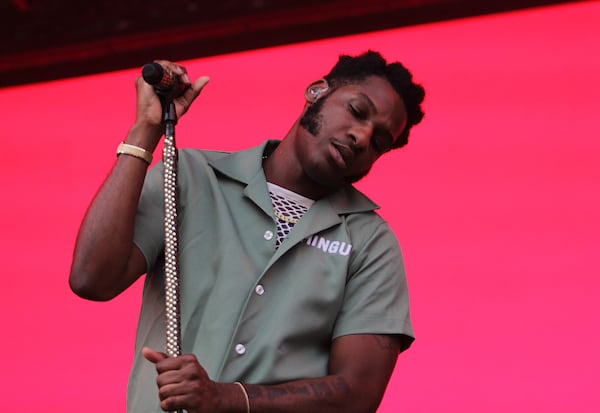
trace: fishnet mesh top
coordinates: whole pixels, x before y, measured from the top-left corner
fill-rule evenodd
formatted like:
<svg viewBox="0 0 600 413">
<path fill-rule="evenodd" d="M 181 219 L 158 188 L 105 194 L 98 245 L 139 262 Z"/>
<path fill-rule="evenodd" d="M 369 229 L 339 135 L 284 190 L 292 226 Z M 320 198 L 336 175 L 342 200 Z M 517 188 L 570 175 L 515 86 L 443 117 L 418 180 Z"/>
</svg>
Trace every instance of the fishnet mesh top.
<svg viewBox="0 0 600 413">
<path fill-rule="evenodd" d="M 295 224 L 306 212 L 315 201 L 274 184 L 267 182 L 268 187 L 274 210 L 277 223 L 277 232 L 276 247 L 279 246 L 292 230 Z"/>
</svg>

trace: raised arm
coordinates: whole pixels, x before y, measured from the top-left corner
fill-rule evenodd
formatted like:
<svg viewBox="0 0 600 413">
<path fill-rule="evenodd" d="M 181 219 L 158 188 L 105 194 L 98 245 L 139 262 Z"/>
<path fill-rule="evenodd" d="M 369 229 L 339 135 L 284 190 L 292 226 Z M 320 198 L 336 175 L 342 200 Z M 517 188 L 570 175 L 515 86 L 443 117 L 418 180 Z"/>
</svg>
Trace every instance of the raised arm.
<svg viewBox="0 0 600 413">
<path fill-rule="evenodd" d="M 380 335 L 361 334 L 343 336 L 335 340 L 332 345 L 328 375 L 321 378 L 307 379 L 272 385 L 243 384 L 249 399 L 250 413 L 374 413 L 377 409 L 395 365 L 400 349 L 399 337 Z M 238 384 L 215 383 L 209 380 L 206 374 L 193 355 L 185 355 L 174 358 L 168 358 L 145 347 L 144 356 L 155 364 L 159 375 L 157 380 L 162 409 L 169 411 L 185 408 L 189 413 L 248 413 L 244 394 Z"/>
<path fill-rule="evenodd" d="M 117 159 L 110 173 L 94 198 L 85 215 L 77 237 L 69 280 L 71 288 L 77 295 L 87 299 L 102 301 L 111 299 L 123 291 L 146 271 L 145 259 L 133 242 L 133 235 L 136 211 L 148 165 L 143 159 L 122 154 Z M 136 105 L 136 119 L 127 136 L 125 142 L 153 153 L 163 133 L 161 104 L 152 87 L 138 77 L 136 81 L 137 100 Z M 208 81 L 208 77 L 202 77 L 192 84 L 183 95 L 174 100 L 178 116 L 183 115 Z M 183 82 L 190 84 L 184 68 L 170 62 L 160 61 L 162 65 L 180 76 Z"/>
</svg>

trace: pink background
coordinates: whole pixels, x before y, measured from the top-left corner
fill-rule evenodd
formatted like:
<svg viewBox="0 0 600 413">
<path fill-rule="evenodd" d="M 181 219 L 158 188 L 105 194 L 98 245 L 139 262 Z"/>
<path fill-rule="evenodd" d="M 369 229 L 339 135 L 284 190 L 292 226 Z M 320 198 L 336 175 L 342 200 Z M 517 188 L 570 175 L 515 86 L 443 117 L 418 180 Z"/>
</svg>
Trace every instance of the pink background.
<svg viewBox="0 0 600 413">
<path fill-rule="evenodd" d="M 404 249 L 417 342 L 401 357 L 379 412 L 600 412 L 599 254 L 600 166 L 600 2 L 594 1 L 453 21 L 184 62 L 193 76 L 211 75 L 211 83 L 178 127 L 178 145 L 232 150 L 257 144 L 265 138 L 280 138 L 301 111 L 304 85 L 326 73 L 340 52 L 353 53 L 372 48 L 405 62 L 428 90 L 425 122 L 414 130 L 409 147 L 386 156 L 359 186 L 383 206 L 381 214 L 390 221 Z M 124 412 L 125 392 L 141 290 L 141 283 L 109 303 L 84 302 L 69 291 L 67 279 L 75 235 L 87 205 L 113 163 L 115 147 L 126 134 L 134 113 L 133 81 L 138 69 L 0 90 L 3 158 L 0 167 L 2 185 L 1 250 L 4 286 L 0 291 L 3 332 L 0 340 L 2 411 L 89 412 Z"/>
</svg>

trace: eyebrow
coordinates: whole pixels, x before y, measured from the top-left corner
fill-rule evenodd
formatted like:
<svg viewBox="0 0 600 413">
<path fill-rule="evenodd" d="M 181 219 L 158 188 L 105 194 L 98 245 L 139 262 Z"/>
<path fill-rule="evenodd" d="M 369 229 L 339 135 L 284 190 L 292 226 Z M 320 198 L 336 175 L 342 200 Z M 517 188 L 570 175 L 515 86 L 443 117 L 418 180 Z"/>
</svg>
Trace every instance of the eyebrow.
<svg viewBox="0 0 600 413">
<path fill-rule="evenodd" d="M 378 111 L 374 103 L 367 94 L 366 94 L 362 92 L 358 92 L 358 95 L 365 99 L 372 110 L 376 113 L 378 113 Z"/>
</svg>

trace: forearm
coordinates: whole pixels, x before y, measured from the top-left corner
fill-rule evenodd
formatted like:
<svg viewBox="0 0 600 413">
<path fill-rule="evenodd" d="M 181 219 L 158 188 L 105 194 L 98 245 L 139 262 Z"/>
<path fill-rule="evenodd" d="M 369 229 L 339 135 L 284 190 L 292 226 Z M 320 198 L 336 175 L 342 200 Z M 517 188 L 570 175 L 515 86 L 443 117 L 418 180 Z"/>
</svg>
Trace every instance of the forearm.
<svg viewBox="0 0 600 413">
<path fill-rule="evenodd" d="M 156 366 L 158 391 L 162 409 L 166 411 L 186 410 L 190 413 L 294 413 L 337 413 L 374 413 L 379 405 L 394 367 L 398 352 L 398 339 L 392 336 L 380 335 L 359 334 L 340 337 L 334 340 L 330 354 L 329 375 L 320 378 L 302 379 L 274 385 L 219 383 L 210 380 L 206 372 L 193 354 L 187 354 L 177 357 L 170 357 L 146 347 L 142 349 L 142 355 Z"/>
<path fill-rule="evenodd" d="M 340 376 L 328 376 L 320 378 L 301 380 L 273 385 L 259 385 L 235 383 L 212 383 L 215 387 L 216 397 L 211 399 L 187 397 L 188 405 L 184 404 L 184 408 L 191 413 L 249 413 L 343 413 L 375 413 L 382 395 L 373 395 L 359 389 L 353 389 L 346 379 Z M 161 408 L 171 411 L 176 409 L 178 405 L 161 397 Z M 197 394 L 205 393 L 203 388 L 196 390 Z"/>
<path fill-rule="evenodd" d="M 397 337 L 383 335 L 359 334 L 339 337 L 333 343 L 330 357 L 329 374 L 325 377 L 295 381 L 274 385 L 245 385 L 248 393 L 252 413 L 304 413 L 308 412 L 347 413 L 372 413 L 376 411 L 382 398 L 395 365 L 399 350 L 399 341 Z"/>
<path fill-rule="evenodd" d="M 318 413 L 322 412 L 331 413 L 375 413 L 383 394 L 375 394 L 369 391 L 368 386 L 362 386 L 358 383 L 353 384 L 347 379 L 339 374 L 320 378 L 301 380 L 274 385 L 260 385 L 244 384 L 249 400 L 251 413 Z M 243 408 L 240 412 L 246 411 Z"/>
<path fill-rule="evenodd" d="M 133 235 L 136 211 L 148 165 L 145 161 L 132 156 L 120 155 L 112 170 L 93 200 L 85 216 L 77 238 L 70 277 L 71 288 L 82 297 L 95 300 L 106 300 L 114 297 L 134 281 L 132 278 L 141 274 L 133 274 L 144 270 L 140 268 L 132 268 Z M 156 145 L 151 143 L 157 133 L 155 130 L 134 126 L 125 141 L 152 151 Z"/>
<path fill-rule="evenodd" d="M 374 411 L 366 400 L 350 387 L 349 383 L 342 376 L 328 376 L 322 378 L 297 381 L 282 384 L 266 386 L 260 385 L 245 385 L 250 400 L 251 412 L 256 413 L 283 413 L 328 412 L 332 413 L 336 412 L 345 413 L 359 412 L 364 413 Z"/>
</svg>

